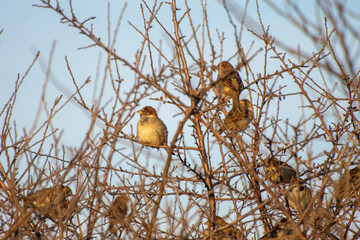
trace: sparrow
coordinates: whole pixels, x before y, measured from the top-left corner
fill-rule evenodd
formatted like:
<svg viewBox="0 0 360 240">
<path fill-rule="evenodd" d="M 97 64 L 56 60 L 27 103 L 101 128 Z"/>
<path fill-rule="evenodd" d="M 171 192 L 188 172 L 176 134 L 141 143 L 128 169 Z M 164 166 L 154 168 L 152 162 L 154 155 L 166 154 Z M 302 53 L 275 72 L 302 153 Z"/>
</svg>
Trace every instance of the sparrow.
<svg viewBox="0 0 360 240">
<path fill-rule="evenodd" d="M 217 81 L 218 83 L 220 94 L 226 98 L 234 98 L 238 99 L 241 92 L 244 88 L 244 87 L 243 83 L 239 74 L 229 62 L 225 61 L 224 61 L 222 62 L 221 62 L 217 65 L 218 75 Z"/>
<path fill-rule="evenodd" d="M 360 178 L 360 165 L 350 170 L 350 175 L 352 182 L 358 182 Z"/>
<path fill-rule="evenodd" d="M 289 191 L 285 194 L 285 198 L 286 198 L 290 206 L 295 209 L 299 212 L 303 212 L 308 206 L 312 198 L 311 190 L 306 185 L 302 184 L 301 184 L 294 187 Z"/>
<path fill-rule="evenodd" d="M 283 218 L 277 224 L 271 231 L 267 233 L 262 237 L 259 239 L 271 239 L 276 238 L 274 239 L 291 240 L 298 240 L 302 239 L 301 237 L 296 234 L 291 225 L 290 221 L 287 220 L 289 219 Z"/>
<path fill-rule="evenodd" d="M 336 211 L 337 211 L 341 210 L 339 208 L 344 200 L 345 199 L 350 200 L 350 198 L 355 198 L 355 199 L 360 197 L 360 165 L 359 165 L 349 171 L 346 171 L 339 179 L 336 184 L 334 194 L 335 194 L 336 204 Z"/>
<path fill-rule="evenodd" d="M 233 133 L 236 133 L 244 131 L 248 126 L 253 119 L 254 117 L 253 112 L 252 105 L 250 101 L 246 99 L 239 100 L 235 98 L 233 98 L 233 106 L 232 108 L 226 116 L 219 130 L 220 135 L 224 130 L 227 130 Z"/>
<path fill-rule="evenodd" d="M 24 198 L 26 207 L 32 207 L 39 211 L 43 215 L 44 215 L 54 221 L 64 219 L 65 216 L 70 204 L 70 202 L 67 198 L 73 195 L 71 189 L 65 185 L 60 187 L 55 187 L 39 190 L 28 196 Z"/>
<path fill-rule="evenodd" d="M 140 119 L 137 124 L 137 135 L 138 137 L 143 143 L 150 144 L 158 146 L 167 144 L 167 134 L 168 134 L 166 125 L 165 125 L 161 119 L 159 119 L 155 109 L 149 106 L 147 106 L 138 111 L 140 115 Z"/>
<path fill-rule="evenodd" d="M 109 223 L 109 227 L 108 231 L 112 231 L 114 225 L 118 223 L 123 224 L 126 218 L 128 211 L 129 208 L 128 205 L 130 201 L 130 199 L 125 195 L 121 195 L 115 198 L 115 199 L 110 206 L 108 212 Z"/>
<path fill-rule="evenodd" d="M 225 240 L 240 239 L 246 239 L 244 235 L 242 235 L 241 231 L 233 226 L 234 225 L 230 225 L 220 217 L 219 216 L 215 216 L 215 226 L 213 238 L 214 239 L 220 240 L 221 239 Z M 207 222 L 204 224 L 208 227 L 205 231 L 205 235 L 209 236 L 209 227 L 210 223 L 208 222 Z"/>
<path fill-rule="evenodd" d="M 266 167 L 266 169 L 265 167 L 266 174 L 271 182 L 278 184 L 279 183 L 290 183 L 292 179 L 296 179 L 296 171 L 290 166 L 288 164 L 276 159 L 277 158 L 271 157 L 265 162 Z"/>
</svg>

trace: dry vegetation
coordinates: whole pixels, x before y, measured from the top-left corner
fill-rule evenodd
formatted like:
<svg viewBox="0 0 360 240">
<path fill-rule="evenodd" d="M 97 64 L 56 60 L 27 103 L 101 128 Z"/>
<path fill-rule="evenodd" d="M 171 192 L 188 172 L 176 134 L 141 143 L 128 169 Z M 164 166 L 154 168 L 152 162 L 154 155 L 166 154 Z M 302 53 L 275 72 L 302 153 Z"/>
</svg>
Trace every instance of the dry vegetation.
<svg viewBox="0 0 360 240">
<path fill-rule="evenodd" d="M 138 4 L 143 17 L 143 27 L 130 23 L 142 39 L 134 59 L 126 59 L 117 53 L 115 43 L 121 36 L 118 22 L 108 36 L 98 36 L 92 29 L 94 18 L 80 19 L 69 3 L 40 0 L 37 6 L 60 16 L 61 22 L 93 42 L 81 51 L 97 46 L 108 56 L 102 87 L 106 81 L 112 90 L 113 101 L 104 103 L 104 90 L 100 91 L 96 102 L 89 102 L 82 92 L 88 87 L 91 77 L 83 83 L 75 78 L 69 60 L 64 60 L 73 81 L 73 95 L 67 99 L 59 96 L 54 103 L 41 103 L 40 112 L 47 116 L 46 121 L 33 123 L 34 128 L 22 130 L 17 127 L 12 112 L 17 106 L 17 94 L 28 74 L 18 77 L 13 94 L 0 113 L 2 127 L 1 138 L 1 209 L 0 236 L 4 239 L 108 239 L 224 239 L 225 234 L 230 239 L 256 239 L 275 236 L 274 229 L 281 229 L 281 222 L 286 222 L 290 239 L 357 239 L 360 233 L 358 208 L 355 179 L 346 178 L 351 187 L 343 200 L 339 199 L 338 178 L 359 164 L 359 63 L 360 15 L 338 0 L 316 1 L 316 11 L 325 18 L 313 19 L 294 1 L 265 1 L 267 6 L 292 24 L 318 50 L 310 52 L 303 48 L 282 42 L 281 37 L 271 36 L 271 28 L 261 21 L 261 8 L 252 28 L 247 24 L 247 15 L 237 16 L 239 12 L 246 13 L 247 7 L 241 9 L 235 5 L 223 5 L 235 32 L 222 32 L 209 27 L 206 3 L 203 7 L 201 22 L 194 21 L 190 3 L 186 1 L 159 2 L 150 4 L 147 0 Z M 241 98 L 247 98 L 252 102 L 255 117 L 247 130 L 239 134 L 218 134 L 219 125 L 231 106 L 218 101 L 215 66 L 222 60 L 227 60 L 236 65 L 247 89 L 241 93 Z M 136 131 L 129 126 L 129 122 L 136 123 L 139 116 L 135 113 L 144 105 L 154 106 L 168 127 L 170 133 L 167 145 L 159 148 L 144 147 L 136 137 Z M 61 113 L 73 101 L 89 114 L 88 130 L 77 146 L 69 146 L 61 140 L 61 135 L 52 122 L 53 117 Z M 65 213 L 65 220 L 43 214 L 34 205 L 28 204 L 29 196 L 38 190 L 53 187 L 69 186 L 73 195 L 53 207 Z M 266 173 L 267 161 L 271 156 L 295 168 L 297 175 L 290 183 L 274 183 Z M 311 189 L 311 197 L 308 203 L 295 209 L 290 207 L 285 194 L 301 185 Z M 119 222 L 109 229 L 109 222 L 115 218 L 107 218 L 110 204 L 120 194 L 127 196 L 129 200 L 127 214 L 119 213 Z M 173 51 L 170 55 L 163 52 L 162 43 L 152 39 L 152 27 L 160 27 Z M 223 56 L 224 36 L 234 39 L 233 56 Z M 250 33 L 254 42 L 246 49 L 242 47 L 242 36 L 245 32 Z M 158 18 L 158 11 L 168 9 L 171 25 Z M 221 227 L 215 224 L 219 215 L 230 225 Z M 263 64 L 258 72 L 252 64 L 256 59 Z M 134 78 L 123 79 L 124 71 L 132 73 Z M 228 229 L 236 229 L 242 234 L 230 235 Z M 169 129 L 170 120 L 176 121 L 175 128 Z M 28 71 L 38 62 L 37 54 Z"/>
</svg>

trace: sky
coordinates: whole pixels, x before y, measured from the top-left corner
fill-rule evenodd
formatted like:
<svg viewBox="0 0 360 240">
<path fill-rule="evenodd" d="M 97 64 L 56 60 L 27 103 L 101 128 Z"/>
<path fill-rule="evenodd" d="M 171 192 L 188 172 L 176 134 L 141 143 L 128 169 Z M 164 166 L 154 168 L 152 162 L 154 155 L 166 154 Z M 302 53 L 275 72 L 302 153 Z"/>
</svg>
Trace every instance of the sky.
<svg viewBox="0 0 360 240">
<path fill-rule="evenodd" d="M 55 101 L 56 97 L 73 93 L 74 89 L 71 78 L 66 65 L 66 56 L 77 81 L 84 82 L 89 76 L 93 81 L 102 79 L 106 55 L 101 48 L 93 48 L 82 50 L 77 49 L 93 43 L 74 29 L 69 27 L 65 24 L 60 24 L 60 16 L 51 10 L 32 6 L 41 2 L 39 1 L 18 0 L 20 1 L 2 1 L 0 12 L 0 26 L 3 31 L 0 37 L 0 48 L 1 54 L 0 59 L 2 88 L 0 90 L 0 106 L 4 106 L 14 90 L 14 84 L 18 75 L 23 76 L 39 50 L 40 54 L 39 59 L 31 70 L 19 92 L 14 118 L 19 126 L 31 127 L 37 111 L 45 78 L 46 69 L 50 58 L 50 53 L 54 45 L 54 52 L 52 58 L 50 82 L 47 87 L 46 98 L 49 104 Z M 138 33 L 127 23 L 130 22 L 141 29 L 143 25 L 141 18 L 139 1 L 110 1 L 110 14 L 112 21 L 112 30 L 123 7 L 126 2 L 127 6 L 120 28 L 116 51 L 127 59 L 133 59 L 141 39 Z M 102 1 L 93 0 L 89 1 L 74 1 L 73 6 L 78 18 L 83 20 L 96 15 L 96 19 L 92 23 L 94 27 L 94 32 L 103 39 L 107 39 L 107 4 Z M 73 136 L 80 135 L 86 130 L 87 125 L 81 123 L 89 120 L 87 113 L 79 111 L 76 118 L 65 117 L 80 108 L 74 103 L 64 109 L 62 115 L 53 120 L 60 119 L 57 123 L 60 129 L 64 126 L 65 131 L 63 137 L 66 142 L 76 144 L 79 140 Z M 280 35 L 282 40 L 297 43 L 299 38 L 294 34 L 282 34 L 282 30 L 286 28 L 286 21 L 268 12 L 268 7 L 263 4 L 261 12 L 264 25 L 270 25 L 275 36 Z M 222 5 L 217 1 L 208 1 L 208 14 L 210 27 L 226 33 L 233 33 L 233 29 L 228 23 L 228 18 L 224 12 L 219 13 L 218 9 Z M 254 2 L 250 1 L 248 12 L 250 16 L 248 22 L 248 29 L 257 31 L 260 27 L 250 24 L 257 21 L 256 8 Z M 171 21 L 166 21 L 170 14 L 169 7 L 163 7 L 158 18 L 163 21 L 165 26 L 172 30 Z M 153 36 L 165 39 L 164 44 L 165 54 L 171 54 L 170 47 L 166 46 L 166 37 L 159 27 L 155 27 Z M 255 43 L 252 35 L 245 30 L 242 42 L 244 49 Z M 191 11 L 194 22 L 201 22 L 200 5 L 195 3 Z M 224 46 L 224 57 L 231 57 L 234 49 Z M 226 37 L 225 44 L 232 45 L 234 40 L 230 37 Z M 67 1 L 59 1 L 66 11 L 68 7 Z M 84 91 L 88 91 L 88 96 L 93 96 L 92 88 L 88 87 Z M 104 102 L 112 98 L 110 95 Z M 214 30 L 213 36 L 217 36 Z M 254 70 L 258 66 L 254 64 Z M 125 31 L 127 36 L 122 35 Z M 305 39 L 301 46 L 304 46 Z"/>
<path fill-rule="evenodd" d="M 51 58 L 51 70 L 45 98 L 49 108 L 59 96 L 63 95 L 62 103 L 75 91 L 73 83 L 66 64 L 65 57 L 67 57 L 77 83 L 83 83 L 89 76 L 92 81 L 83 91 L 89 103 L 94 102 L 99 91 L 95 86 L 104 79 L 104 67 L 106 63 L 106 53 L 98 47 L 79 49 L 93 43 L 83 35 L 79 34 L 78 30 L 60 22 L 60 16 L 51 10 L 32 6 L 41 2 L 33 0 L 24 0 L 10 1 L 0 0 L 0 27 L 3 31 L 0 37 L 0 106 L 3 107 L 11 96 L 18 76 L 22 77 L 34 59 L 36 53 L 40 51 L 40 57 L 29 73 L 18 93 L 13 118 L 19 131 L 25 128 L 28 132 L 33 126 L 44 86 L 48 64 Z M 132 62 L 141 41 L 140 35 L 130 26 L 129 21 L 141 30 L 143 26 L 140 4 L 145 8 L 144 4 L 140 1 L 122 1 L 79 0 L 73 2 L 73 7 L 77 17 L 82 20 L 95 16 L 91 22 L 95 33 L 103 39 L 107 39 L 107 19 L 109 2 L 112 34 L 119 16 L 125 3 L 126 7 L 115 47 L 118 54 Z M 80 146 L 90 122 L 89 114 L 82 110 L 74 100 L 54 118 L 53 125 L 63 131 L 62 140 L 66 145 L 75 147 Z M 270 27 L 270 33 L 276 38 L 292 46 L 297 46 L 310 52 L 316 51 L 315 46 L 296 29 L 260 0 L 259 8 L 263 24 Z M 225 59 L 233 55 L 233 49 L 234 40 L 231 36 L 234 31 L 228 20 L 226 12 L 218 10 L 222 8 L 221 1 L 209 0 L 206 5 L 210 28 L 214 30 L 211 34 L 216 39 L 217 31 L 226 33 L 223 55 Z M 249 30 L 259 32 L 258 17 L 255 1 L 249 1 L 245 27 L 241 41 L 243 48 L 248 49 L 252 44 L 254 49 L 259 48 L 263 45 Z M 178 118 L 172 118 L 176 112 L 172 107 L 161 107 L 159 115 L 167 124 L 170 137 L 175 133 Z M 170 57 L 173 53 L 168 38 L 159 26 L 155 25 L 150 33 L 153 38 L 163 41 L 163 54 Z M 164 5 L 159 13 L 159 18 L 167 29 L 172 30 L 171 14 L 170 7 Z M 201 23 L 202 17 L 200 5 L 192 3 L 190 13 L 193 18 L 194 22 Z M 109 84 L 107 84 L 103 103 L 114 101 L 115 97 Z M 302 7 L 308 9 L 309 16 L 316 17 L 314 3 L 303 1 Z M 261 73 L 263 64 L 261 59 L 255 59 L 251 64 L 254 71 Z M 132 73 L 123 68 L 122 75 L 124 79 L 131 81 L 133 77 Z M 360 9 L 360 1 L 346 1 L 354 9 Z M 291 111 L 293 104 L 290 99 L 285 106 L 284 112 Z M 283 117 L 297 122 L 296 116 L 290 114 Z M 60 1 L 61 5 L 68 11 L 68 1 Z M 139 116 L 135 116 L 130 123 L 134 128 Z M 146 99 L 140 103 L 139 109 L 147 104 Z M 100 122 L 97 130 L 100 134 L 103 126 Z M 182 29 L 185 33 L 189 30 L 184 23 Z M 184 9 L 183 1 L 178 1 L 180 8 Z M 211 60 L 210 54 L 205 61 Z M 151 7 L 153 1 L 147 1 Z M 240 70 L 240 75 L 244 76 L 244 72 Z M 145 10 L 145 17 L 150 16 Z M 279 66 L 273 65 L 274 71 Z M 323 19 L 319 15 L 317 19 Z M 0 117 L 2 123 L 4 117 Z"/>
</svg>

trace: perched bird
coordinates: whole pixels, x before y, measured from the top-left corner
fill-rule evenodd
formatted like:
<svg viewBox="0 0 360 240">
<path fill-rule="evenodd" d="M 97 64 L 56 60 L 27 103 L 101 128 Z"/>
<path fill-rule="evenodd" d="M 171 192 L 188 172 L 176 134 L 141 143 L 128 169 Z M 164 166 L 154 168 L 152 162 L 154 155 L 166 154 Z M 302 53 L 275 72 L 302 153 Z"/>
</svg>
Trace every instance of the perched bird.
<svg viewBox="0 0 360 240">
<path fill-rule="evenodd" d="M 235 133 L 240 132 L 245 130 L 253 119 L 254 117 L 253 112 L 252 105 L 250 101 L 246 99 L 240 100 L 233 98 L 233 106 L 232 108 L 226 116 L 224 120 L 222 125 L 219 130 L 220 134 L 225 130 L 227 130 L 233 133 Z"/>
<path fill-rule="evenodd" d="M 288 164 L 276 159 L 277 158 L 271 157 L 265 162 L 266 166 L 265 171 L 270 181 L 277 184 L 280 183 L 290 183 L 292 179 L 296 179 L 296 171 L 290 166 Z"/>
<path fill-rule="evenodd" d="M 125 195 L 121 195 L 117 197 L 116 197 L 114 201 L 110 206 L 108 212 L 109 223 L 109 227 L 108 231 L 112 231 L 114 225 L 118 223 L 121 224 L 123 224 L 126 218 L 128 211 L 128 206 L 130 199 Z"/>
<path fill-rule="evenodd" d="M 217 66 L 218 74 L 218 78 L 217 78 L 220 94 L 226 98 L 234 98 L 238 99 L 241 92 L 244 88 L 244 86 L 239 74 L 238 73 L 230 63 L 226 61 L 222 61 L 224 62 L 220 62 Z"/>
<path fill-rule="evenodd" d="M 167 128 L 166 126 L 161 119 L 159 119 L 155 110 L 155 109 L 149 106 L 147 106 L 138 111 L 140 115 L 140 119 L 137 124 L 137 135 L 139 139 L 143 142 L 147 144 L 157 145 L 158 146 L 167 144 Z"/>
<path fill-rule="evenodd" d="M 28 196 L 24 198 L 26 208 L 31 206 L 36 209 L 42 214 L 54 221 L 58 220 L 62 220 L 67 215 L 67 211 L 71 202 L 67 198 L 73 195 L 71 189 L 65 185 L 60 187 L 55 187 L 39 190 Z"/>
<path fill-rule="evenodd" d="M 299 212 L 303 212 L 308 206 L 312 198 L 311 190 L 306 185 L 302 184 L 301 184 L 294 187 L 289 191 L 285 194 L 285 198 L 286 198 L 290 206 L 295 209 Z"/>
<path fill-rule="evenodd" d="M 336 184 L 334 188 L 334 193 L 336 201 L 336 211 L 338 212 L 341 205 L 344 200 L 347 202 L 352 198 L 355 199 L 359 199 L 360 197 L 360 165 L 359 165 L 349 171 L 346 171 L 339 179 Z"/>
<path fill-rule="evenodd" d="M 213 239 L 221 240 L 220 239 L 226 240 L 239 239 L 246 239 L 239 229 L 232 225 L 230 225 L 226 222 L 221 217 L 217 216 L 215 216 L 215 227 L 213 237 Z M 209 236 L 210 235 L 209 228 L 211 223 L 207 222 L 204 224 L 208 227 L 205 231 L 205 235 Z"/>
<path fill-rule="evenodd" d="M 359 181 L 360 177 L 360 165 L 358 166 L 357 166 L 354 168 L 350 170 L 350 175 L 352 182 L 357 183 Z"/>
<path fill-rule="evenodd" d="M 294 240 L 303 239 L 295 233 L 294 229 L 291 225 L 290 221 L 288 219 L 284 218 L 283 217 L 278 223 L 271 231 L 267 233 L 262 237 L 259 239 L 272 239 L 274 238 L 284 240 Z"/>
</svg>

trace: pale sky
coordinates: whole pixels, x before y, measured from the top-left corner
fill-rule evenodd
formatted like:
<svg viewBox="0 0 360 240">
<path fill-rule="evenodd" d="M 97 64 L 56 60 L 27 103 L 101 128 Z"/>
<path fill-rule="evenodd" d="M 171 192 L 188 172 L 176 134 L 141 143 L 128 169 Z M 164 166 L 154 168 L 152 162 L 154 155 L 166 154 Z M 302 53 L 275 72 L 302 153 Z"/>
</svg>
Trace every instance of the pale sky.
<svg viewBox="0 0 360 240">
<path fill-rule="evenodd" d="M 19 126 L 31 127 L 37 110 L 45 77 L 45 70 L 53 44 L 55 44 L 51 70 L 52 75 L 46 96 L 49 105 L 60 95 L 74 93 L 74 88 L 66 66 L 65 56 L 67 56 L 76 80 L 80 83 L 89 77 L 94 81 L 98 77 L 101 82 L 106 57 L 106 53 L 100 48 L 93 48 L 82 50 L 77 49 L 93 43 L 76 30 L 60 23 L 60 16 L 49 9 L 37 8 L 31 5 L 40 3 L 40 1 L 19 0 L 17 1 L 2 1 L 0 11 L 0 29 L 4 29 L 0 37 L 0 66 L 2 87 L 0 91 L 0 107 L 8 100 L 14 88 L 14 83 L 19 73 L 21 77 L 30 65 L 37 51 L 40 51 L 40 57 L 30 72 L 19 92 L 14 116 Z M 141 29 L 143 25 L 140 10 L 140 1 L 128 1 L 117 39 L 116 49 L 119 54 L 128 60 L 132 61 L 141 40 L 140 35 L 129 25 L 128 21 Z M 296 29 L 288 27 L 288 23 L 278 16 L 265 4 L 260 4 L 260 10 L 264 26 L 270 25 L 270 33 L 280 40 L 309 49 L 313 47 L 309 44 L 308 40 L 301 37 Z M 207 8 L 210 28 L 215 30 L 211 33 L 217 45 L 217 31 L 225 33 L 224 59 L 233 55 L 234 49 L 233 29 L 224 10 L 219 11 L 222 7 L 219 1 L 208 1 Z M 94 32 L 102 39 L 107 39 L 107 4 L 103 1 L 90 0 L 92 1 L 73 1 L 73 6 L 78 18 L 82 20 L 94 16 L 97 18 L 91 22 L 94 27 Z M 58 126 L 65 129 L 64 136 L 66 142 L 76 144 L 76 134 L 82 135 L 89 125 L 81 123 L 90 119 L 70 103 L 64 110 L 62 114 L 53 120 L 59 120 Z M 252 52 L 263 46 L 261 42 L 246 30 L 259 31 L 258 19 L 255 2 L 250 1 L 241 43 L 246 52 L 251 44 L 255 44 Z M 169 41 L 162 30 L 155 23 L 151 33 L 154 39 L 162 39 L 166 55 L 173 54 L 168 45 Z M 113 30 L 123 6 L 126 1 L 109 1 Z M 171 13 L 168 6 L 163 6 L 159 16 L 165 26 L 172 30 Z M 199 4 L 193 4 L 191 14 L 196 24 L 201 23 L 202 16 Z M 256 64 L 256 58 L 251 67 L 261 73 L 262 69 L 261 64 Z M 60 82 L 67 90 L 54 88 L 54 81 Z M 88 98 L 92 99 L 93 93 L 91 85 L 83 91 L 89 91 Z M 68 1 L 60 1 L 67 11 Z M 182 28 L 184 32 L 189 31 L 184 24 Z M 103 100 L 105 102 L 114 96 L 109 96 Z M 231 64 L 238 64 L 235 58 Z M 122 76 L 126 76 L 131 73 L 124 72 Z M 65 116 L 71 114 L 71 118 Z M 208 56 L 210 61 L 210 51 Z M 306 6 L 310 8 L 314 6 Z"/>
</svg>

